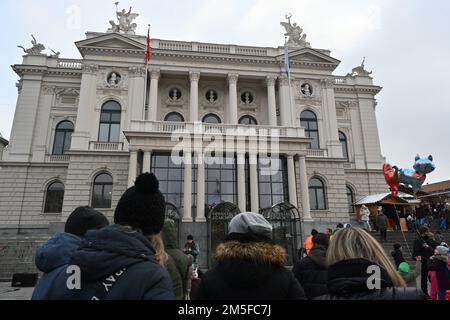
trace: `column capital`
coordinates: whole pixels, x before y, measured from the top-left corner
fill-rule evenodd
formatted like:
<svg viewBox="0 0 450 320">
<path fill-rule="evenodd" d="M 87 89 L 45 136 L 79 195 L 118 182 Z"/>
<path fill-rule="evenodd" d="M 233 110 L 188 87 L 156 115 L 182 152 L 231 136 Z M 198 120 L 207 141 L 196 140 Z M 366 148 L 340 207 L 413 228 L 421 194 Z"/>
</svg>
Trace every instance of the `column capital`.
<svg viewBox="0 0 450 320">
<path fill-rule="evenodd" d="M 238 78 L 239 78 L 239 74 L 235 73 L 229 73 L 227 78 L 230 85 L 231 84 L 237 84 Z"/>
<path fill-rule="evenodd" d="M 289 84 L 289 80 L 287 76 L 286 75 L 282 75 L 278 77 L 278 79 L 280 86 L 288 86 Z"/>
<path fill-rule="evenodd" d="M 275 86 L 275 83 L 277 79 L 277 76 L 269 75 L 270 76 L 266 76 L 265 81 L 267 86 Z"/>
<path fill-rule="evenodd" d="M 89 64 L 83 63 L 82 66 L 82 71 L 83 73 L 92 74 L 96 74 L 99 68 L 100 67 L 96 64 Z"/>
<path fill-rule="evenodd" d="M 191 82 L 195 82 L 200 80 L 201 73 L 198 71 L 190 71 L 189 73 L 189 77 L 191 81 Z"/>
<path fill-rule="evenodd" d="M 133 67 L 129 67 L 129 70 L 131 77 L 145 77 L 146 73 L 146 67 L 142 66 L 131 66 Z"/>
<path fill-rule="evenodd" d="M 152 80 L 159 80 L 161 73 L 160 74 L 160 69 L 154 69 L 150 70 L 150 76 Z"/>
<path fill-rule="evenodd" d="M 322 88 L 327 89 L 332 89 L 334 87 L 335 83 L 335 82 L 334 78 L 324 78 L 320 80 L 320 81 Z"/>
</svg>

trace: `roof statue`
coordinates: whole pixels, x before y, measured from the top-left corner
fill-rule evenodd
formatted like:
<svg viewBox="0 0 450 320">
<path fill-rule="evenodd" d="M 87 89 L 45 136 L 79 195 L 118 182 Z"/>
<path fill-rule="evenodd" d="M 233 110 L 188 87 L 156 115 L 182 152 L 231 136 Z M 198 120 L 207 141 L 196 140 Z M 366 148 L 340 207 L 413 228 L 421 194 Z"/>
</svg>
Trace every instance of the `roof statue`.
<svg viewBox="0 0 450 320">
<path fill-rule="evenodd" d="M 22 46 L 17 46 L 20 48 L 27 54 L 32 55 L 38 55 L 42 54 L 42 51 L 46 49 L 44 45 L 40 43 L 39 44 L 34 36 L 35 35 L 31 35 L 32 39 L 31 43 L 32 45 L 32 47 L 28 49 Z"/>
<path fill-rule="evenodd" d="M 130 35 L 135 35 L 136 33 L 137 24 L 132 22 L 140 15 L 136 13 L 132 13 L 132 8 L 131 6 L 128 12 L 124 9 L 121 11 L 118 10 L 117 6 L 120 2 L 116 2 L 116 11 L 117 21 L 111 20 L 108 22 L 111 24 L 111 28 L 108 29 L 107 32 L 112 33 L 122 33 Z"/>
<path fill-rule="evenodd" d="M 351 74 L 348 74 L 348 76 L 370 76 L 372 73 L 372 71 L 368 72 L 365 68 L 365 63 L 366 57 L 364 57 L 362 62 L 361 65 L 355 68 L 353 68 Z"/>
<path fill-rule="evenodd" d="M 287 22 L 280 22 L 280 23 L 286 30 L 285 36 L 288 37 L 287 43 L 288 47 L 303 48 L 309 48 L 312 46 L 306 40 L 307 35 L 303 33 L 303 29 L 295 23 L 291 24 L 291 20 L 292 14 L 289 14 L 284 17 L 289 21 Z"/>
</svg>

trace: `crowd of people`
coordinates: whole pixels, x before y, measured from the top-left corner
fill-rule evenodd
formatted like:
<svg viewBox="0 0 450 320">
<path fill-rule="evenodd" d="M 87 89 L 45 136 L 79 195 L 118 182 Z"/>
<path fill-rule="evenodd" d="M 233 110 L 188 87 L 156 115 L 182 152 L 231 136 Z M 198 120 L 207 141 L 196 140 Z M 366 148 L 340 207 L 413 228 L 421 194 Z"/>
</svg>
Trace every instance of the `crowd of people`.
<svg viewBox="0 0 450 320">
<path fill-rule="evenodd" d="M 239 299 L 252 300 L 423 300 L 429 296 L 426 272 L 435 272 L 437 281 L 437 294 L 439 299 L 443 299 L 449 286 L 449 272 L 448 249 L 444 243 L 437 243 L 435 237 L 427 230 L 421 229 L 420 237 L 414 244 L 416 267 L 413 273 L 402 257 L 401 248 L 396 246 L 394 266 L 377 240 L 365 229 L 339 224 L 335 230 L 328 229 L 323 233 L 313 230 L 305 243 L 304 253 L 291 271 L 286 266 L 289 257 L 286 249 L 272 240 L 273 227 L 262 215 L 250 212 L 240 213 L 229 222 L 227 238 L 215 250 L 215 266 L 203 274 L 198 266 L 199 246 L 190 235 L 182 251 L 178 246 L 174 222 L 165 219 L 165 200 L 159 189 L 159 182 L 153 174 L 146 173 L 139 176 L 134 185 L 123 194 L 115 209 L 114 224 L 110 225 L 104 214 L 87 207 L 77 208 L 68 219 L 63 233 L 56 234 L 36 252 L 36 265 L 44 274 L 35 288 L 32 300 L 235 300 Z M 422 275 L 422 289 L 413 286 L 419 271 Z M 374 287 L 369 285 L 373 275 L 370 270 L 377 270 Z"/>
</svg>

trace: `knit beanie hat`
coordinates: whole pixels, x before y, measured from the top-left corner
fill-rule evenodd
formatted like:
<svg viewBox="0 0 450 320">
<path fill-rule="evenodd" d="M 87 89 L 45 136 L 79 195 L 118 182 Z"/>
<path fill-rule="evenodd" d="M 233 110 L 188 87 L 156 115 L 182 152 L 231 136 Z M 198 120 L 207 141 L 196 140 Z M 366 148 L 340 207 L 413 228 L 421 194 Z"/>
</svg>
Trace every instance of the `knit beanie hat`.
<svg viewBox="0 0 450 320">
<path fill-rule="evenodd" d="M 65 227 L 65 232 L 76 235 L 80 237 L 84 237 L 87 231 L 90 230 L 100 229 L 109 225 L 109 221 L 107 219 L 102 213 L 91 208 L 87 206 L 83 207 L 79 207 L 74 210 L 68 218 Z"/>
<path fill-rule="evenodd" d="M 230 223 L 228 229 L 228 234 L 233 235 L 250 236 L 252 237 L 270 240 L 272 237 L 272 225 L 260 214 L 250 212 L 246 212 L 238 215 L 233 218 Z"/>
<path fill-rule="evenodd" d="M 406 274 L 410 272 L 410 267 L 408 263 L 404 262 L 400 263 L 400 264 L 398 268 L 399 271 L 403 273 L 407 273 Z"/>
<path fill-rule="evenodd" d="M 159 190 L 159 181 L 153 173 L 144 173 L 137 178 L 134 186 L 128 189 L 122 196 L 116 208 L 114 218 L 114 223 L 122 225 L 127 225 L 133 228 L 141 230 L 144 235 L 154 235 L 160 233 L 163 227 L 165 218 L 165 201 L 164 197 Z"/>
</svg>

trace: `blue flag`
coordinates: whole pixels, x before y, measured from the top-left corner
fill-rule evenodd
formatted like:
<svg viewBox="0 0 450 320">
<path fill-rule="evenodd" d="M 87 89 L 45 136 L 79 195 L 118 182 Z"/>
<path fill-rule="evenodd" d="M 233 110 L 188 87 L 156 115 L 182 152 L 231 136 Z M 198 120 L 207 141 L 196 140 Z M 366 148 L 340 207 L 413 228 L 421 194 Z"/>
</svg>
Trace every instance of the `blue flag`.
<svg viewBox="0 0 450 320">
<path fill-rule="evenodd" d="M 288 78 L 290 79 L 290 63 L 288 49 L 287 42 L 285 45 L 285 71 Z"/>
</svg>

